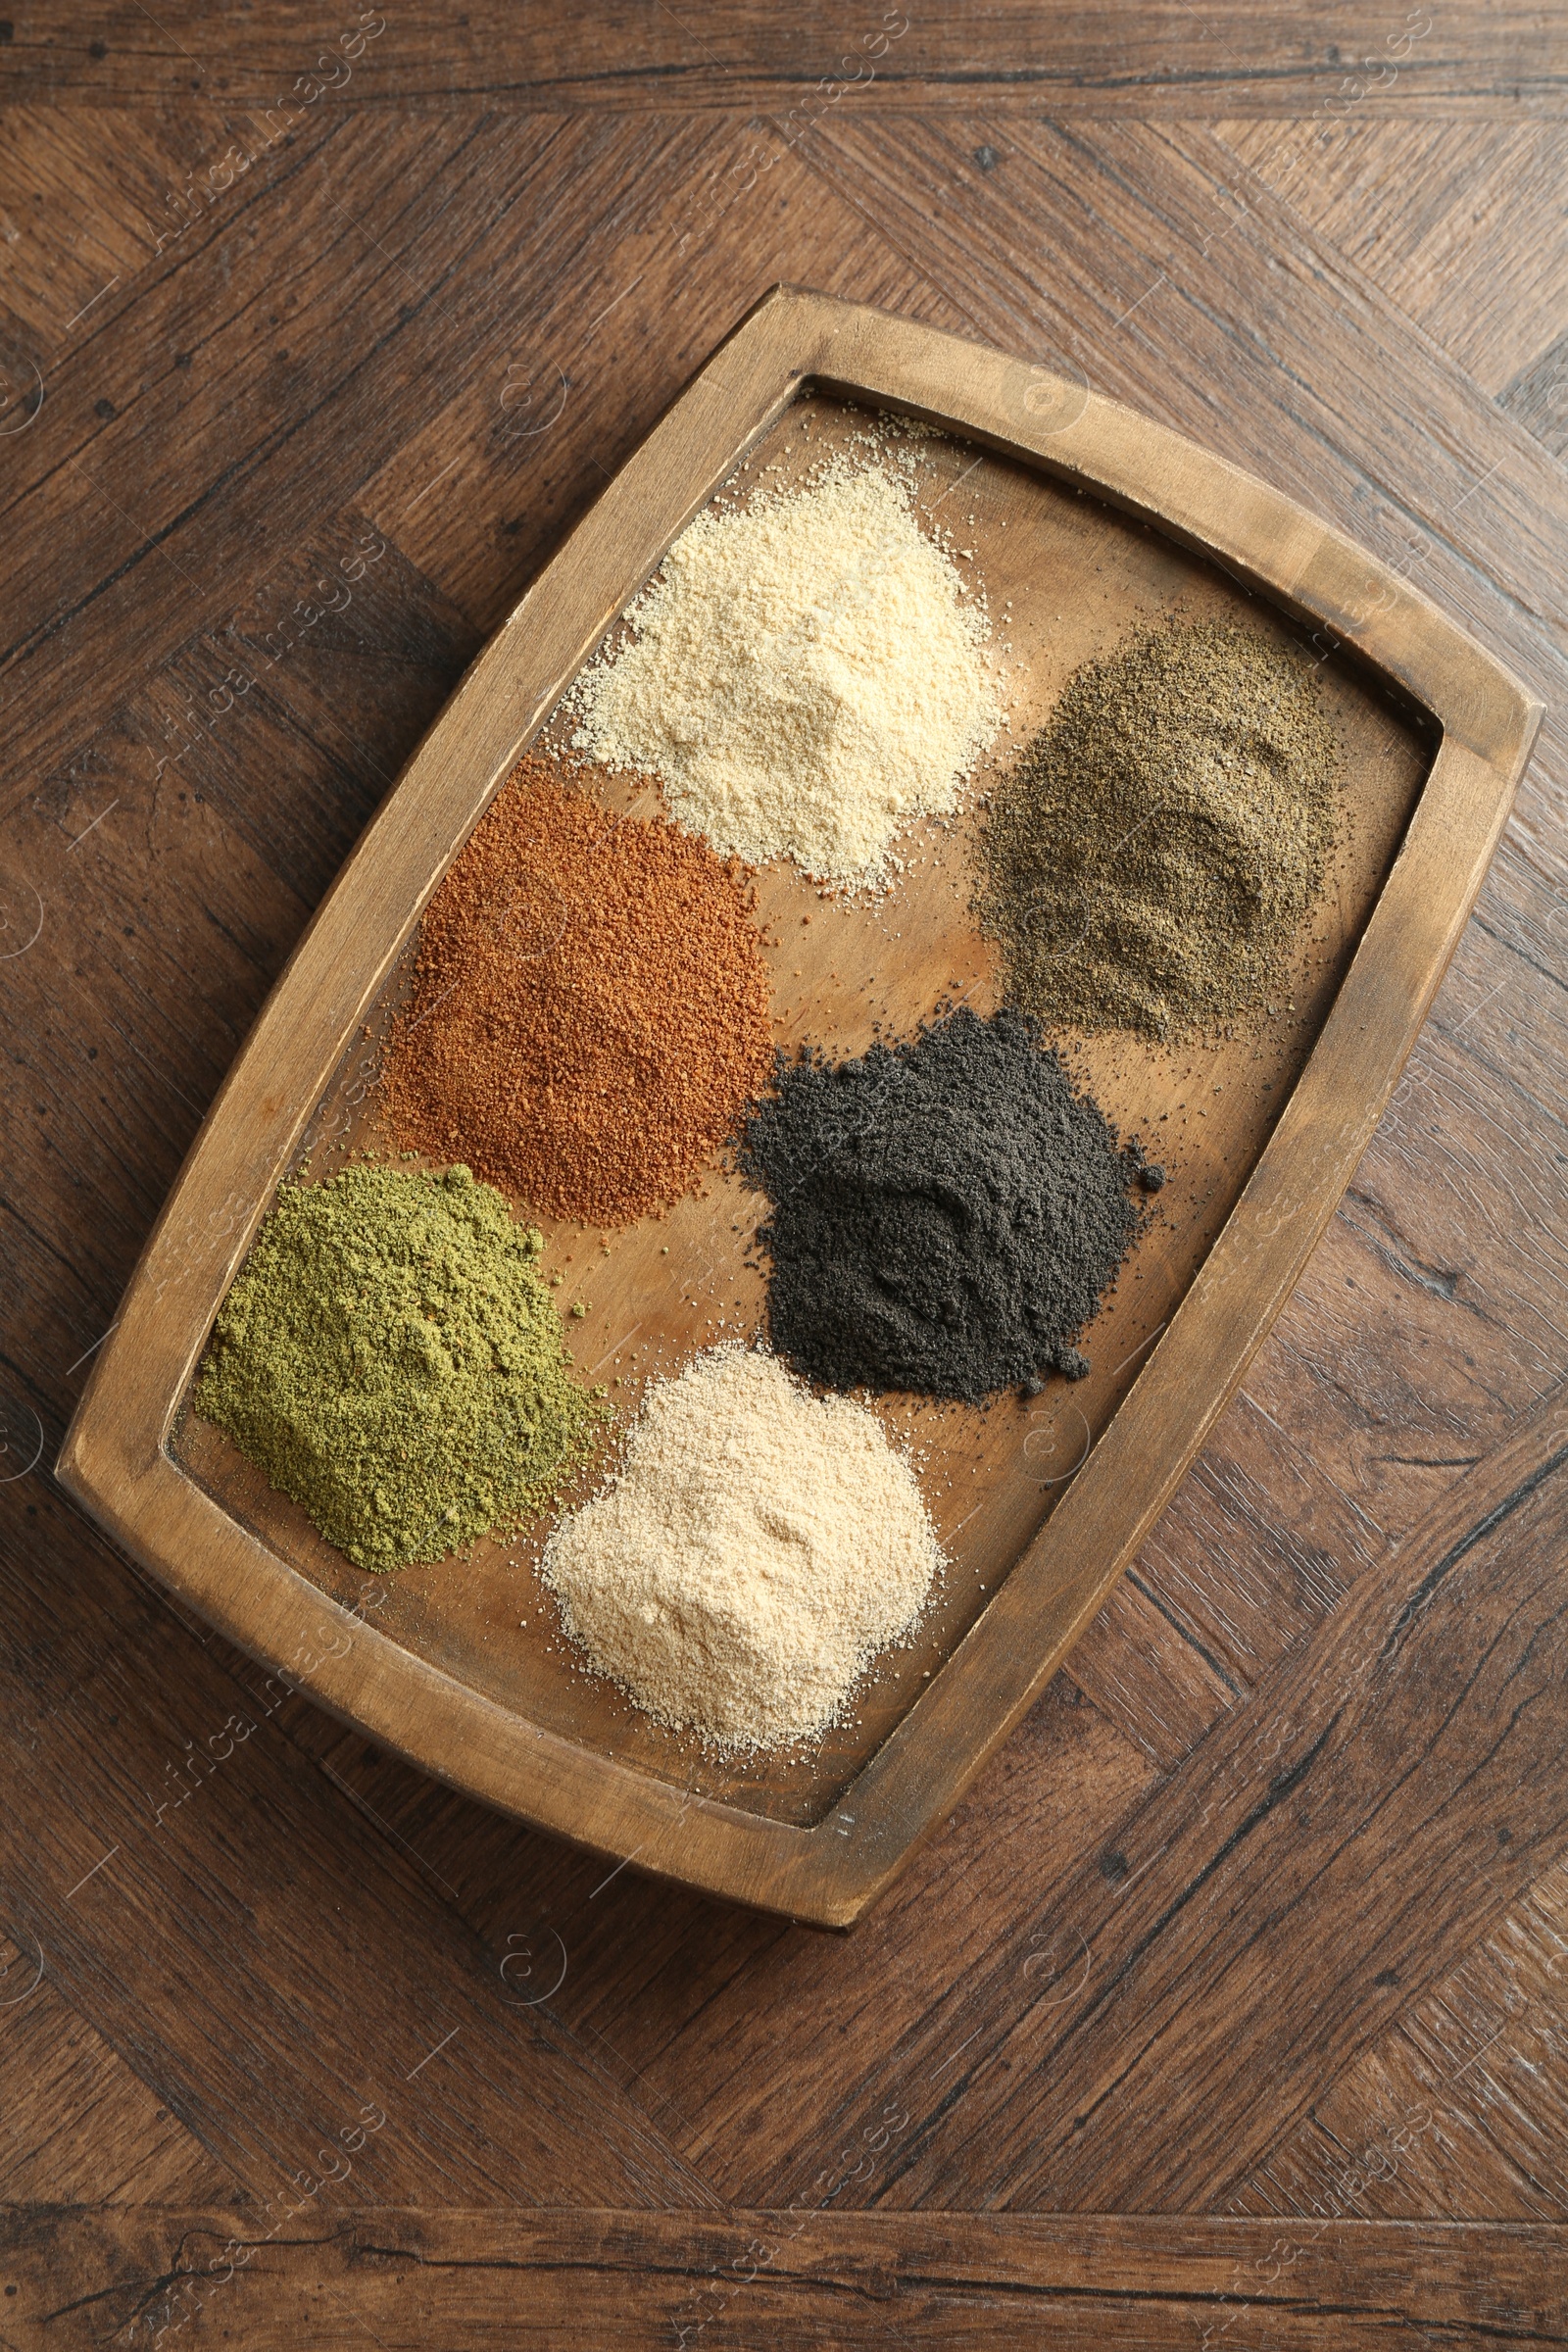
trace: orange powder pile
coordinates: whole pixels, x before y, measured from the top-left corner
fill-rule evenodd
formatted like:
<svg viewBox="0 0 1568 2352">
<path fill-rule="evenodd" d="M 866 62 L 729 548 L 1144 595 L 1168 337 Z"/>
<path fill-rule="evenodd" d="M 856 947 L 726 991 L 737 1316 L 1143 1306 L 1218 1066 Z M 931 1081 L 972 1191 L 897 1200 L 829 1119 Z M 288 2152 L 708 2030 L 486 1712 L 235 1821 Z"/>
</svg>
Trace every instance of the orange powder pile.
<svg viewBox="0 0 1568 2352">
<path fill-rule="evenodd" d="M 461 1161 L 539 1211 L 608 1228 L 626 1224 L 677 1200 L 733 1128 L 739 1109 L 768 1082 L 773 1064 L 767 984 L 744 868 L 662 820 L 613 818 L 572 784 L 569 763 L 535 753 L 520 760 L 436 891 L 423 919 L 411 1002 L 394 1026 L 382 1093 L 394 1141 L 443 1162 Z"/>
</svg>

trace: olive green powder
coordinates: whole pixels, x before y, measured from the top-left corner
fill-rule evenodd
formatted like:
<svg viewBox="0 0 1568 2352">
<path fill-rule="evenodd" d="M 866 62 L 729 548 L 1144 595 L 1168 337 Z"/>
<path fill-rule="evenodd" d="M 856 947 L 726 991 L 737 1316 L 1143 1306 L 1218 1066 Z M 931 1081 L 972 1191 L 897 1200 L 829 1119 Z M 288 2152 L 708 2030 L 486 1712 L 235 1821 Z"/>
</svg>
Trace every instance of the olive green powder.
<svg viewBox="0 0 1568 2352">
<path fill-rule="evenodd" d="M 464 1550 L 487 1532 L 514 1530 L 536 1510 L 584 1454 L 602 1407 L 574 1380 L 558 1311 L 537 1274 L 541 1235 L 514 1222 L 504 1198 L 459 1165 L 440 1175 L 357 1163 L 318 1186 L 285 1185 L 220 1312 L 193 1393 L 193 1407 L 219 1426 L 359 1567 L 381 1572 Z"/>
<path fill-rule="evenodd" d="M 1238 625 L 1172 623 L 1149 631 L 1072 674 L 1051 718 L 998 791 L 979 841 L 975 913 L 1001 951 L 1005 995 L 1042 1020 L 1090 1032 L 1118 1027 L 1165 1041 L 1250 1028 L 1288 989 L 1291 949 L 1320 886 L 1339 823 L 1338 746 L 1306 655 Z"/>
</svg>

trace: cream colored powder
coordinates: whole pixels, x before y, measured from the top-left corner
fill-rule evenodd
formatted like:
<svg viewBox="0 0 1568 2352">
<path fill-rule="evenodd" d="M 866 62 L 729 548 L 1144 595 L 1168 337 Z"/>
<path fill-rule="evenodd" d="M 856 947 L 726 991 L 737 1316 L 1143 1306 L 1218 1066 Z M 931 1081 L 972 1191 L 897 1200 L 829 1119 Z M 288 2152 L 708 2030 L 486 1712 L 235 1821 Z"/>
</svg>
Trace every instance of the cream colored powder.
<svg viewBox="0 0 1568 2352">
<path fill-rule="evenodd" d="M 617 1479 L 557 1527 L 546 1548 L 542 1571 L 560 1599 L 564 1626 L 594 1665 L 658 1719 L 730 1748 L 767 1748 L 817 1735 L 836 1717 L 870 1657 L 908 1630 L 928 1595 L 942 1557 L 915 1478 L 872 1413 L 842 1396 L 816 1399 L 768 1352 L 728 1344 L 698 1358 L 679 1376 L 648 1390 Z"/>
<path fill-rule="evenodd" d="M 670 550 L 659 575 L 627 613 L 636 635 L 583 675 L 574 697 L 581 720 L 572 741 L 608 765 L 657 770 L 672 816 L 720 850 L 759 862 L 788 855 L 816 880 L 852 887 L 885 883 L 894 835 L 919 813 L 945 814 L 1000 720 L 996 688 L 984 652 L 990 624 L 948 552 L 921 531 L 913 511 L 914 477 L 835 458 L 806 489 L 756 498 L 744 510 L 700 514 Z"/>
</svg>

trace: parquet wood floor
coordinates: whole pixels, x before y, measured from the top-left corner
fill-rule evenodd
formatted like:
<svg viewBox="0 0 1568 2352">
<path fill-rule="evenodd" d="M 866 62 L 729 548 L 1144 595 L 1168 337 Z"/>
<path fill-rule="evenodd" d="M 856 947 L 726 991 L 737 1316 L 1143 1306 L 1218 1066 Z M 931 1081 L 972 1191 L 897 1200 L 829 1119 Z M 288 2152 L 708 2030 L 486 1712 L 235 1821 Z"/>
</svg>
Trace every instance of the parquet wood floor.
<svg viewBox="0 0 1568 2352">
<path fill-rule="evenodd" d="M 754 12 L 730 4 L 439 9 L 24 0 L 0 30 L 0 972 L 7 1077 L 0 1106 L 0 2345 L 290 2345 L 1331 2347 L 1568 2342 L 1568 257 L 1563 195 L 1568 30 L 1550 9 L 1196 6 Z M 775 278 L 809 283 L 1055 361 L 1267 476 L 1396 563 L 1545 698 L 1549 715 L 1514 819 L 1404 1084 L 1273 1339 L 1118 1598 L 954 1820 L 854 1937 L 829 1939 L 615 1875 L 429 1785 L 292 1697 L 238 1744 L 224 1727 L 257 1709 L 258 1670 L 174 1610 L 68 1507 L 46 1471 L 137 1250 L 241 1036 L 358 830 L 479 642 L 723 329 Z M 514 386 L 562 373 L 567 395 L 547 430 L 518 433 Z M 352 607 L 307 622 L 317 573 L 360 560 Z M 227 671 L 283 632 L 264 684 L 220 710 Z M 194 1755 L 207 1777 L 158 1827 L 157 1802 Z"/>
</svg>

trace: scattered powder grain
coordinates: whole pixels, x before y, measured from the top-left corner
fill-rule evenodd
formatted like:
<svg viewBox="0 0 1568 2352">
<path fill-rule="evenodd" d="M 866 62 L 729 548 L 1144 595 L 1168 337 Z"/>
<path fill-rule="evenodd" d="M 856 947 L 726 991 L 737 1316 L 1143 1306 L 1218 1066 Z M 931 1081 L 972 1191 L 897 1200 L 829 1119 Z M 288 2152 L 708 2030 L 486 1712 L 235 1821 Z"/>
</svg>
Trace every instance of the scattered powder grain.
<svg viewBox="0 0 1568 2352">
<path fill-rule="evenodd" d="M 316 1186 L 285 1185 L 222 1306 L 191 1398 L 358 1566 L 379 1572 L 436 1559 L 528 1519 L 586 1452 L 591 1427 L 603 1412 L 573 1379 L 558 1312 L 536 1274 L 540 1234 L 514 1223 L 503 1198 L 459 1165 L 440 1175 L 359 1163 Z"/>
<path fill-rule="evenodd" d="M 720 1346 L 647 1393 L 617 1478 L 554 1531 L 544 1553 L 544 1575 L 561 1601 L 564 1625 L 594 1665 L 659 1720 L 732 1749 L 771 1748 L 818 1735 L 834 1720 L 872 1655 L 907 1632 L 927 1598 L 942 1557 L 914 1476 L 871 1412 L 845 1397 L 813 1398 L 768 1352 Z"/>
<path fill-rule="evenodd" d="M 541 1211 L 611 1228 L 675 1201 L 717 1149 L 771 1065 L 768 984 L 744 875 L 704 844 L 662 820 L 612 818 L 571 782 L 571 765 L 538 753 L 521 760 L 436 891 L 423 920 L 411 1001 L 395 1026 L 382 1087 L 389 1127 L 398 1144 L 440 1159 L 461 1158 Z"/>
<path fill-rule="evenodd" d="M 998 722 L 998 704 L 983 651 L 990 625 L 947 551 L 923 534 L 914 516 L 912 479 L 836 458 L 804 489 L 757 496 L 740 512 L 700 514 L 670 550 L 659 575 L 628 611 L 635 637 L 583 674 L 575 693 L 582 719 L 573 742 L 607 764 L 657 770 L 673 816 L 718 848 L 756 862 L 790 856 L 815 880 L 852 887 L 885 882 L 894 834 L 920 813 L 946 813 Z"/>
<path fill-rule="evenodd" d="M 836 1388 L 917 1392 L 978 1403 L 997 1391 L 1056 1370 L 1076 1379 L 1090 1368 L 1075 1343 L 1140 1228 L 1130 1188 L 1157 1189 L 1164 1179 L 1134 1144 L 1122 1149 L 1099 1106 L 1074 1090 L 1057 1055 L 1042 1049 L 1032 1020 L 1008 1007 L 985 1020 L 963 1006 L 906 1041 L 835 1066 L 812 1054 L 778 1062 L 774 1093 L 750 1113 L 738 1145 L 741 1173 L 770 1198 L 772 1211 L 756 1238 L 769 1258 L 768 1328 L 773 1346 L 807 1375 Z"/>
<path fill-rule="evenodd" d="M 976 907 L 983 929 L 1001 945 L 1007 996 L 1046 1019 L 1093 1031 L 1116 1026 L 1170 1040 L 1250 1024 L 1287 985 L 1291 946 L 1319 888 L 1338 825 L 1337 744 L 1306 658 L 1241 626 L 1174 623 L 1146 633 L 1072 675 L 1049 723 L 997 793 L 980 843 Z"/>
</svg>

